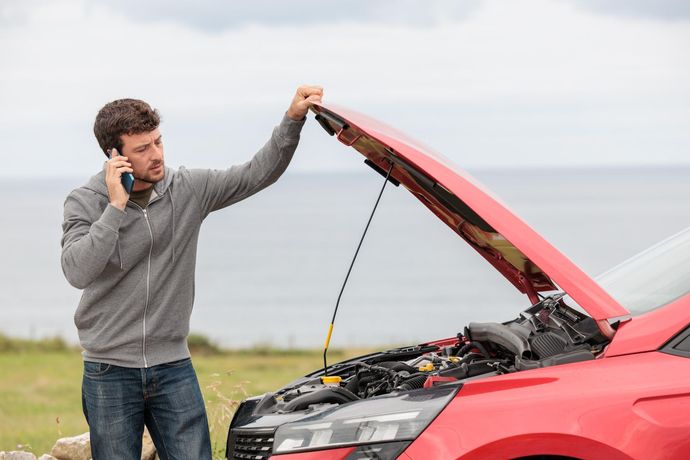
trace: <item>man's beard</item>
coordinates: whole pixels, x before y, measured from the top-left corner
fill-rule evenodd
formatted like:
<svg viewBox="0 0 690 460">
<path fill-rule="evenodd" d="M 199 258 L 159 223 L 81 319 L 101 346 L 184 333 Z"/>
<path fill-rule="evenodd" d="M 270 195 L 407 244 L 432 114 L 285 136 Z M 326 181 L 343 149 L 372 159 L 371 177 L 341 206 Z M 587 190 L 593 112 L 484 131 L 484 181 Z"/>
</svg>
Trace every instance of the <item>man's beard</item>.
<svg viewBox="0 0 690 460">
<path fill-rule="evenodd" d="M 165 173 L 165 169 L 164 165 L 161 165 L 162 167 L 160 178 L 156 179 L 153 178 L 148 174 L 144 176 L 134 175 L 134 178 L 138 181 L 151 184 L 155 184 L 161 180 L 163 179 Z"/>
<path fill-rule="evenodd" d="M 139 176 L 134 176 L 137 181 L 142 182 L 148 183 L 150 184 L 154 184 L 158 182 L 158 180 L 152 180 L 148 178 L 138 177 Z"/>
</svg>

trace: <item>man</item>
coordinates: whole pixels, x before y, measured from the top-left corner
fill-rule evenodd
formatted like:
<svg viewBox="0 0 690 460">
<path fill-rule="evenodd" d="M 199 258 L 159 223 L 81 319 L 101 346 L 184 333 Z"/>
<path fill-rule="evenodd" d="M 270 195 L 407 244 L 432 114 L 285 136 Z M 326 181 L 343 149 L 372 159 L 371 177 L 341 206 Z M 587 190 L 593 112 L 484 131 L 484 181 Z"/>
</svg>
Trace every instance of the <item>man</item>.
<svg viewBox="0 0 690 460">
<path fill-rule="evenodd" d="M 194 294 L 194 276 L 197 242 L 201 223 L 208 214 L 244 199 L 276 181 L 286 168 L 297 146 L 300 132 L 310 105 L 321 100 L 322 87 L 300 86 L 289 108 L 269 140 L 249 162 L 226 170 L 180 169 L 175 171 L 165 166 L 158 112 L 142 101 L 130 99 L 117 100 L 104 106 L 95 119 L 94 132 L 103 153 L 114 149 L 102 172 L 92 177 L 86 185 L 72 191 L 65 200 L 61 261 L 64 274 L 73 286 L 84 290 L 74 317 L 84 352 L 84 372 L 82 386 L 83 411 L 90 428 L 93 459 L 140 459 L 144 425 L 148 428 L 161 459 L 211 459 L 211 448 L 205 407 L 186 342 Z M 132 173 L 136 179 L 130 196 L 122 186 L 121 175 Z"/>
</svg>

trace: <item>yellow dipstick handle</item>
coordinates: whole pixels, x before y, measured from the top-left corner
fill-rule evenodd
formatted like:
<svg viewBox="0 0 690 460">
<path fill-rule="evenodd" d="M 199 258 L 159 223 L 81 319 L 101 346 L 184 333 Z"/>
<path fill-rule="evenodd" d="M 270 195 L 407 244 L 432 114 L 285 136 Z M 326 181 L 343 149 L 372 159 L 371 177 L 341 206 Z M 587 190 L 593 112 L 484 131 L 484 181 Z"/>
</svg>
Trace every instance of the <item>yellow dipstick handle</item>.
<svg viewBox="0 0 690 460">
<path fill-rule="evenodd" d="M 327 337 L 326 339 L 324 348 L 327 349 L 328 349 L 332 333 L 334 325 L 331 323 L 328 330 Z"/>
</svg>

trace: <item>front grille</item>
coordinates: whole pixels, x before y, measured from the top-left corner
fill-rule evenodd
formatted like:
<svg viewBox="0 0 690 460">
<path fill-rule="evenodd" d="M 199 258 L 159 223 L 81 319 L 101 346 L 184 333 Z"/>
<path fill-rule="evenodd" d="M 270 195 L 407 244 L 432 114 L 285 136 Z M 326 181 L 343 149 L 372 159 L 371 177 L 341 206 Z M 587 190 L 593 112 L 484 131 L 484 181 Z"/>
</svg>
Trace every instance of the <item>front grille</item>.
<svg viewBox="0 0 690 460">
<path fill-rule="evenodd" d="M 266 460 L 271 456 L 274 439 L 274 431 L 238 431 L 232 430 L 228 454 L 228 459 L 236 460 Z"/>
</svg>

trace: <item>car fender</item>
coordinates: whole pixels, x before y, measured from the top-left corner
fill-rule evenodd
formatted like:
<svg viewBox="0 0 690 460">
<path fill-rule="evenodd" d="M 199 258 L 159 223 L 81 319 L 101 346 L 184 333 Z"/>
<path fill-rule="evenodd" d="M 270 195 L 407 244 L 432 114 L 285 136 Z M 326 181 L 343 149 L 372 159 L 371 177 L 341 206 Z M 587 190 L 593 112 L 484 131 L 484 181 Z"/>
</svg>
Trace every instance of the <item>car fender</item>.
<svg viewBox="0 0 690 460">
<path fill-rule="evenodd" d="M 633 460 L 630 456 L 612 447 L 595 440 L 573 435 L 557 433 L 535 433 L 507 438 L 485 445 L 462 456 L 457 460 L 498 460 L 507 458 L 516 459 L 529 456 L 540 455 L 564 456 L 579 459 Z"/>
</svg>

